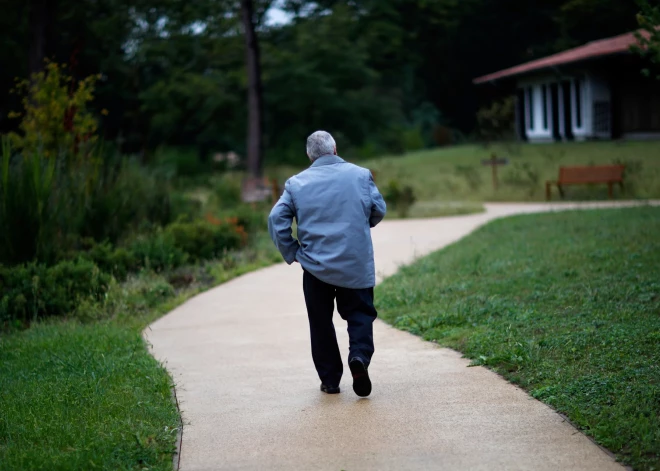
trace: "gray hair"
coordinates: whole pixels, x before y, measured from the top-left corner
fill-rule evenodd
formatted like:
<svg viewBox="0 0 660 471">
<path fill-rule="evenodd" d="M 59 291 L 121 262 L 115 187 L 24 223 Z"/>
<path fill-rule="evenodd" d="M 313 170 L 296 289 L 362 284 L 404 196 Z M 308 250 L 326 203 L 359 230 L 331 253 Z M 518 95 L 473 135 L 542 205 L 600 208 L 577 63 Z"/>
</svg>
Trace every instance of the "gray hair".
<svg viewBox="0 0 660 471">
<path fill-rule="evenodd" d="M 334 154 L 336 146 L 334 138 L 326 131 L 316 131 L 308 137 L 306 149 L 308 155 L 311 161 L 314 161 L 323 155 Z"/>
</svg>

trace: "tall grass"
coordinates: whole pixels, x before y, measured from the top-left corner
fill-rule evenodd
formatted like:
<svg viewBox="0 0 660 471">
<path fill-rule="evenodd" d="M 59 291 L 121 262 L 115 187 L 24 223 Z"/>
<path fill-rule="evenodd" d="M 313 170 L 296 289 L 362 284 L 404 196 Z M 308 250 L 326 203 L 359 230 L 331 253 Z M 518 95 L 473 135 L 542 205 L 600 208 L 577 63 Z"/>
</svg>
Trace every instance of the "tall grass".
<svg viewBox="0 0 660 471">
<path fill-rule="evenodd" d="M 105 156 L 101 150 L 84 158 L 72 159 L 63 153 L 58 156 L 49 157 L 41 151 L 19 153 L 13 151 L 7 138 L 2 138 L 2 164 L 0 168 L 0 227 L 4 227 L 0 249 L 0 263 L 15 264 L 35 260 L 51 264 L 68 252 L 78 249 L 84 238 L 115 241 L 144 224 L 163 225 L 172 218 L 167 180 L 162 179 L 124 158 Z"/>
</svg>

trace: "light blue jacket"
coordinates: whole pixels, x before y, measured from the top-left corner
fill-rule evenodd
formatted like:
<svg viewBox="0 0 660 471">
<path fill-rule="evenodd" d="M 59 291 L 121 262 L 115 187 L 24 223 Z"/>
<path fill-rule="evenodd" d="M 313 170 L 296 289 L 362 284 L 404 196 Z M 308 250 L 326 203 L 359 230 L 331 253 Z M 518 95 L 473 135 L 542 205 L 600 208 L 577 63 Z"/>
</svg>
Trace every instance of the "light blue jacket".
<svg viewBox="0 0 660 471">
<path fill-rule="evenodd" d="M 287 180 L 283 194 L 271 212 L 268 221 L 270 235 L 288 265 L 297 260 L 304 269 L 322 281 L 340 287 L 359 289 L 373 287 L 375 283 L 374 256 L 370 230 L 382 220 L 386 212 L 386 205 L 374 182 L 370 171 L 347 162 L 335 155 L 324 155 L 315 160 L 309 168 Z M 297 241 L 292 236 L 292 222 L 295 217 L 297 224 Z"/>
</svg>

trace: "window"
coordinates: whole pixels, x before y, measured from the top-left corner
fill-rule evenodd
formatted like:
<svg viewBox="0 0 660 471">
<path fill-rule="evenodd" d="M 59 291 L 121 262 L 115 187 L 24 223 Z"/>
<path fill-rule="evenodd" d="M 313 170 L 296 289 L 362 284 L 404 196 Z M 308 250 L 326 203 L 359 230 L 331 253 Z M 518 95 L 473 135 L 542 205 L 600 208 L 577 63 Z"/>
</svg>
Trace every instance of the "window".
<svg viewBox="0 0 660 471">
<path fill-rule="evenodd" d="M 575 108 L 576 118 L 575 122 L 576 128 L 582 128 L 582 98 L 581 81 L 578 79 L 574 79 L 575 101 Z"/>
<path fill-rule="evenodd" d="M 534 113 L 533 92 L 533 88 L 529 87 L 527 90 L 528 115 L 528 129 L 533 131 L 534 127 Z"/>
<path fill-rule="evenodd" d="M 594 103 L 593 108 L 593 114 L 594 118 L 593 125 L 594 132 L 600 133 L 609 134 L 611 130 L 611 120 L 610 103 L 606 101 L 599 101 Z"/>
<path fill-rule="evenodd" d="M 548 117 L 547 94 L 547 86 L 544 84 L 541 89 L 542 93 L 542 97 L 543 125 L 543 129 L 546 130 L 548 129 Z"/>
</svg>

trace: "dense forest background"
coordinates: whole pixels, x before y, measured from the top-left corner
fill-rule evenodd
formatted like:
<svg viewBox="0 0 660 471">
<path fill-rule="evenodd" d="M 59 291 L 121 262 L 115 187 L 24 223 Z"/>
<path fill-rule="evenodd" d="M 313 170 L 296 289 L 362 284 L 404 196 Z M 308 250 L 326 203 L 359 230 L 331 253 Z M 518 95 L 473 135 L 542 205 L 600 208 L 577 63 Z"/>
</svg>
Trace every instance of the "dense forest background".
<svg viewBox="0 0 660 471">
<path fill-rule="evenodd" d="M 283 162 L 298 158 L 305 138 L 313 129 L 327 129 L 336 135 L 341 146 L 367 156 L 383 152 L 393 152 L 416 145 L 432 145 L 471 135 L 475 129 L 475 111 L 488 102 L 488 90 L 474 87 L 472 78 L 590 41 L 637 29 L 638 4 L 631 0 L 359 0 L 282 1 L 254 0 L 254 18 L 260 46 L 264 100 L 265 162 Z M 245 152 L 247 119 L 245 49 L 239 1 L 225 0 L 0 0 L 0 133 L 15 129 L 18 121 L 7 118 L 10 111 L 20 108 L 19 96 L 9 93 L 16 78 L 26 78 L 43 64 L 43 58 L 65 64 L 77 79 L 100 73 L 93 105 L 104 141 L 116 143 L 122 152 L 147 156 L 159 146 L 187 147 L 206 157 L 212 152 Z M 287 21 L 271 22 L 273 9 Z"/>
</svg>

